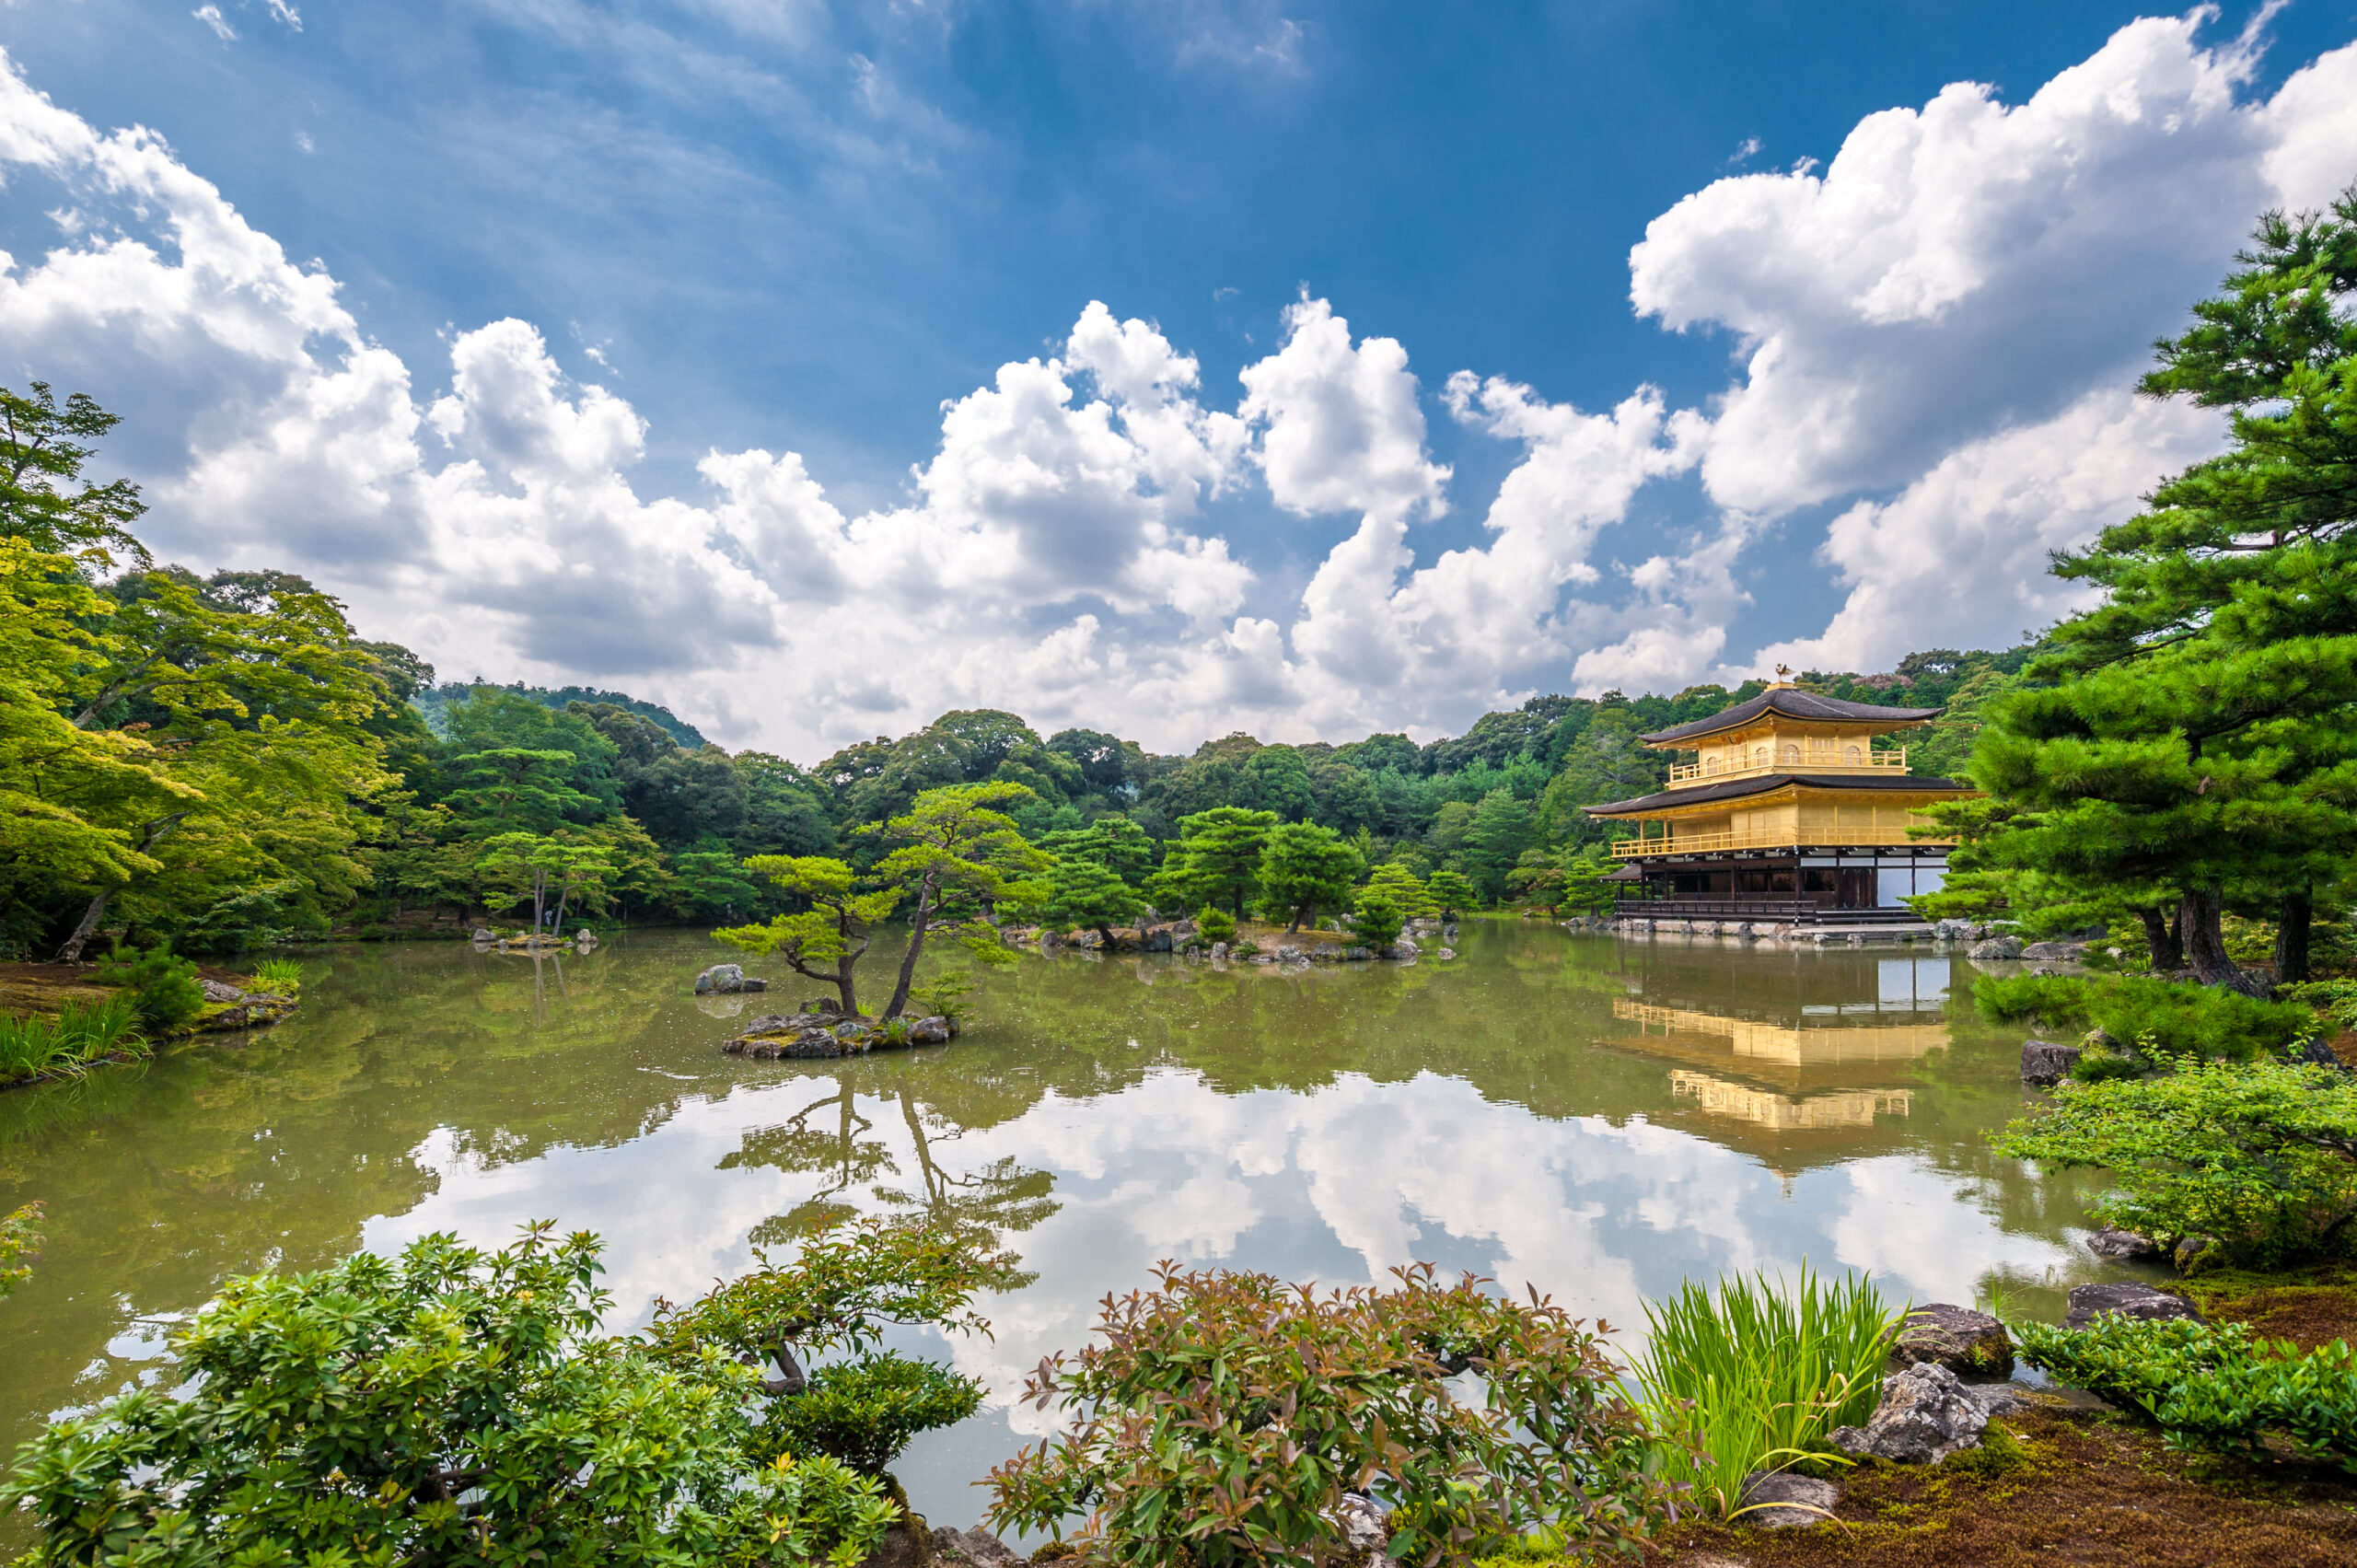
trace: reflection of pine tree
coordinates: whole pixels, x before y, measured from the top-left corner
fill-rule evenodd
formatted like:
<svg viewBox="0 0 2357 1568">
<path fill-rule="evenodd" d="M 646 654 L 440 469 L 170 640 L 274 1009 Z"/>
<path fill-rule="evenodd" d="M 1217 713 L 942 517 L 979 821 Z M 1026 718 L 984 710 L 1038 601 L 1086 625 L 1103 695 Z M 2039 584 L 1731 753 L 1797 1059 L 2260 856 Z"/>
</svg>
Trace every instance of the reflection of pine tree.
<svg viewBox="0 0 2357 1568">
<path fill-rule="evenodd" d="M 855 1094 L 849 1081 L 840 1081 L 835 1092 L 809 1105 L 783 1123 L 745 1132 L 739 1149 L 719 1161 L 720 1170 L 769 1167 L 789 1173 L 824 1173 L 827 1184 L 787 1214 L 766 1219 L 754 1234 L 756 1244 L 772 1245 L 802 1233 L 809 1225 L 825 1218 L 849 1216 L 853 1209 L 835 1199 L 852 1187 L 866 1185 L 880 1174 L 898 1173 L 887 1145 L 879 1139 L 862 1139 L 874 1125 L 857 1111 Z M 811 1120 L 831 1107 L 836 1115 L 815 1126 Z"/>
<path fill-rule="evenodd" d="M 899 1098 L 918 1160 L 919 1191 L 911 1192 L 878 1186 L 875 1195 L 896 1207 L 918 1212 L 911 1216 L 946 1230 L 988 1232 L 993 1237 L 1032 1228 L 1062 1207 L 1051 1195 L 1054 1179 L 1051 1172 L 1021 1167 L 1009 1156 L 963 1174 L 952 1174 L 935 1158 L 935 1144 L 962 1137 L 962 1128 L 941 1115 L 922 1109 L 910 1091 L 902 1089 Z M 1020 1288 L 1038 1277 L 1027 1271 L 1011 1288 Z"/>
<path fill-rule="evenodd" d="M 791 1211 L 761 1222 L 750 1237 L 757 1246 L 784 1245 L 825 1220 L 849 1216 L 857 1211 L 840 1195 L 900 1171 L 884 1142 L 866 1137 L 874 1124 L 859 1113 L 852 1083 L 846 1079 L 830 1094 L 780 1124 L 746 1132 L 739 1149 L 719 1162 L 722 1169 L 770 1167 L 785 1172 L 824 1174 L 827 1184 Z M 1051 1196 L 1053 1176 L 1003 1157 L 962 1175 L 945 1168 L 935 1156 L 935 1146 L 963 1135 L 958 1124 L 920 1107 L 910 1090 L 902 1089 L 899 1098 L 918 1163 L 915 1191 L 877 1185 L 872 1191 L 884 1202 L 946 1229 L 987 1230 L 994 1235 L 1028 1230 L 1056 1212 L 1061 1206 Z"/>
</svg>

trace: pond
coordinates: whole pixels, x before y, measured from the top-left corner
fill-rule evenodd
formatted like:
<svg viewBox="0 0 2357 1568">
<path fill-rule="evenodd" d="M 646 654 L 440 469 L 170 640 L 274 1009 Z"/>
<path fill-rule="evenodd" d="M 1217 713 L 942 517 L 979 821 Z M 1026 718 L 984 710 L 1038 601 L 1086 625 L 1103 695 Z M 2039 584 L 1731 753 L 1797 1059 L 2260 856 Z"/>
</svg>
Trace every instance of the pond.
<svg viewBox="0 0 2357 1568">
<path fill-rule="evenodd" d="M 1707 938 L 1630 940 L 1517 922 L 1468 922 L 1454 961 L 1276 970 L 1077 953 L 984 975 L 968 1031 L 952 1045 L 841 1063 L 756 1063 L 717 1052 L 732 1020 L 821 991 L 772 965 L 769 996 L 693 998 L 691 977 L 728 955 L 698 933 L 626 932 L 590 955 L 539 961 L 431 944 L 340 948 L 312 956 L 303 1012 L 275 1031 L 186 1046 L 153 1063 L 0 1097 L 0 1209 L 43 1199 L 49 1239 L 30 1284 L 0 1307 L 0 1440 L 10 1451 L 47 1417 L 140 1380 L 168 1381 L 164 1339 L 234 1272 L 311 1267 L 444 1229 L 494 1246 L 532 1217 L 604 1236 L 616 1330 L 644 1322 L 655 1296 L 688 1299 L 818 1212 L 955 1211 L 999 1225 L 1036 1283 L 985 1303 L 995 1339 L 900 1342 L 947 1355 L 994 1390 L 981 1416 L 922 1440 L 895 1469 L 935 1525 L 973 1524 L 985 1497 L 970 1484 L 1050 1422 L 1013 1399 L 1040 1356 L 1084 1342 L 1101 1296 L 1146 1283 L 1158 1259 L 1354 1284 L 1416 1259 L 1542 1289 L 1579 1314 L 1641 1330 L 1643 1300 L 1730 1270 L 1865 1270 L 1895 1298 L 1967 1302 L 1995 1282 L 2016 1306 L 2056 1316 L 2069 1284 L 2117 1273 L 2079 1249 L 2089 1180 L 2046 1178 L 1989 1153 L 1982 1133 L 2021 1111 L 2020 1035 L 1973 1020 L 1965 960 L 1910 949 L 1778 950 Z"/>
</svg>

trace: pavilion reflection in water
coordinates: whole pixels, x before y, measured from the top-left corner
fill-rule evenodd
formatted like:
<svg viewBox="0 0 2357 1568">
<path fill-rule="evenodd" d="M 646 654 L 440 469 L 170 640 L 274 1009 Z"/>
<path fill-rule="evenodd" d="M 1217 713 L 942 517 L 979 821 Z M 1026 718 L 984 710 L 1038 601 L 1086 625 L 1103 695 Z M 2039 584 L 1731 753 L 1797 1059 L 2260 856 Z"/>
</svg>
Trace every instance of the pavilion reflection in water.
<svg viewBox="0 0 2357 1568">
<path fill-rule="evenodd" d="M 1689 950 L 1641 966 L 1638 994 L 1614 998 L 1613 1016 L 1634 1028 L 1614 1034 L 1611 1046 L 1671 1059 L 1667 1085 L 1676 1108 L 1701 1116 L 1713 1140 L 1746 1150 L 1782 1172 L 1864 1152 L 1863 1145 L 1888 1141 L 1876 1129 L 1911 1115 L 1917 1090 L 1902 1080 L 1923 1056 L 1952 1040 L 1942 1014 L 1951 976 L 1945 958 L 1800 955 L 1787 986 L 1763 985 L 1755 968 L 1738 984 L 1705 954 Z"/>
</svg>

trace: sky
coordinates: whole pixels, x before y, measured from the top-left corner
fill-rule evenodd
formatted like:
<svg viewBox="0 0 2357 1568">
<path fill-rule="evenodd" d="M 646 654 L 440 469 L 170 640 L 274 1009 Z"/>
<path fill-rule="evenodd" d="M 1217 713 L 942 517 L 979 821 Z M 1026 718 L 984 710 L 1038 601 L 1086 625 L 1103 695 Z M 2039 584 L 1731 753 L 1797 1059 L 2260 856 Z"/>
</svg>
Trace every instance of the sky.
<svg viewBox="0 0 2357 1568">
<path fill-rule="evenodd" d="M 448 678 L 602 685 L 665 703 L 718 740 L 804 760 L 966 706 L 1111 731 L 1170 751 L 1240 728 L 1271 741 L 1445 735 L 1538 693 L 1665 691 L 1794 668 L 1876 671 L 1923 647 L 2006 647 L 2081 603 L 2044 568 L 2225 438 L 2219 416 L 2132 396 L 2154 338 L 2178 329 L 2264 209 L 2320 207 L 2357 179 L 2357 0 L 2298 0 L 2153 16 L 2109 4 L 1324 4 L 1315 0 L 0 0 L 0 380 L 88 391 L 123 418 L 99 464 L 142 483 L 157 553 L 192 566 L 297 570 L 345 600 L 363 634 L 410 645 Z"/>
</svg>

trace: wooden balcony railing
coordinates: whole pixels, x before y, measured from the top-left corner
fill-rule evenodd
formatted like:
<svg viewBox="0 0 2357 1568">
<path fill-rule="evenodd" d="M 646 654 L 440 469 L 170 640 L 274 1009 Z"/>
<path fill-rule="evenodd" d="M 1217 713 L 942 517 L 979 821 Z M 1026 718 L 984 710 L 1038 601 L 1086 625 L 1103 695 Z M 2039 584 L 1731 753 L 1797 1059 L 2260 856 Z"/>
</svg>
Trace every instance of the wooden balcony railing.
<svg viewBox="0 0 2357 1568">
<path fill-rule="evenodd" d="M 1887 751 L 1868 751 L 1864 748 L 1845 746 L 1775 748 L 1771 761 L 1732 766 L 1713 761 L 1672 765 L 1667 778 L 1671 787 L 1757 776 L 1783 772 L 1881 774 L 1906 774 L 1908 749 Z"/>
<path fill-rule="evenodd" d="M 1957 841 L 1944 837 L 1913 837 L 1907 829 L 1861 827 L 1805 830 L 1805 836 L 1790 832 L 1750 832 L 1678 833 L 1674 836 L 1620 840 L 1611 846 L 1615 858 L 1629 859 L 1668 854 L 1713 853 L 1743 849 L 1802 849 L 1819 846 L 1951 845 Z"/>
</svg>

